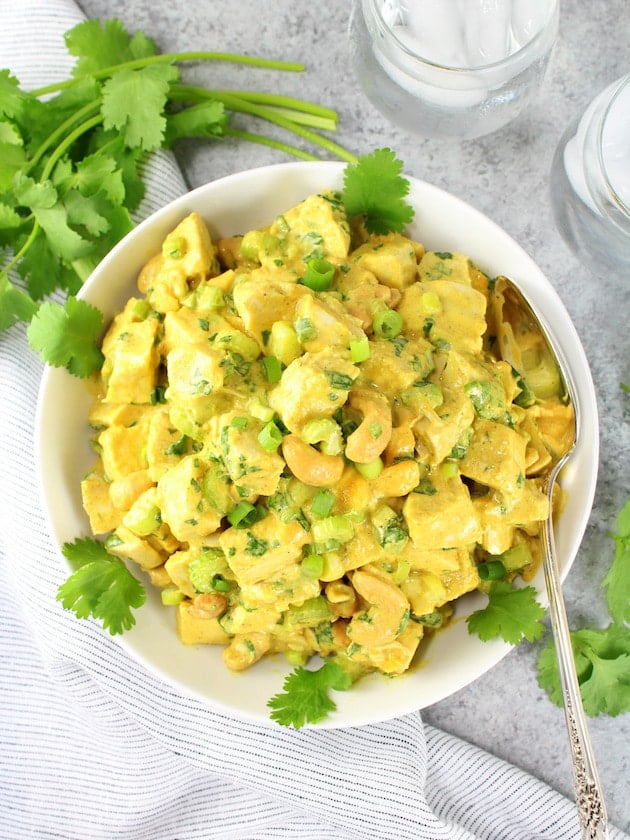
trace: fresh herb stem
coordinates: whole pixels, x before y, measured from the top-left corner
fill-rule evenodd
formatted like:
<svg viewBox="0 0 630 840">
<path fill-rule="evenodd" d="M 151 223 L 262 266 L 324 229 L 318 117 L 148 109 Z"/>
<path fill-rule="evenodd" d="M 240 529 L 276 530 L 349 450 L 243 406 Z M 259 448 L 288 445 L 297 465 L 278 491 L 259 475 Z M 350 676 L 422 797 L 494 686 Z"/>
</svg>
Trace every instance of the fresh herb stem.
<svg viewBox="0 0 630 840">
<path fill-rule="evenodd" d="M 302 72 L 306 69 L 304 63 L 290 62 L 245 55 L 210 51 L 185 51 L 183 52 L 159 54 L 128 61 L 106 67 L 94 72 L 90 76 L 98 80 L 108 77 L 122 70 L 134 70 L 161 63 L 181 63 L 199 61 L 221 61 L 289 72 Z M 33 96 L 39 97 L 67 89 L 79 83 L 85 76 L 78 75 L 72 78 L 45 86 L 32 91 Z"/>
<path fill-rule="evenodd" d="M 48 137 L 38 148 L 31 159 L 25 167 L 25 171 L 31 171 L 46 153 L 49 148 L 54 148 L 74 125 L 83 120 L 91 114 L 95 114 L 99 112 L 100 108 L 100 99 L 90 103 L 72 114 L 60 125 Z"/>
<path fill-rule="evenodd" d="M 276 149 L 296 158 L 309 161 L 318 161 L 318 157 L 285 142 L 276 140 L 266 136 L 236 129 L 225 128 L 224 135 L 260 144 Z"/>
<path fill-rule="evenodd" d="M 285 108 L 290 111 L 296 111 L 311 115 L 318 116 L 336 126 L 338 115 L 336 111 L 327 107 L 305 100 L 288 96 L 255 91 L 213 89 L 207 92 L 218 95 L 233 95 L 256 104 L 260 104 Z"/>
<path fill-rule="evenodd" d="M 102 123 L 103 118 L 100 113 L 85 121 L 78 126 L 61 141 L 51 154 L 46 163 L 42 171 L 41 180 L 45 180 L 49 178 L 56 164 L 80 137 Z"/>
<path fill-rule="evenodd" d="M 183 102 L 187 101 L 198 102 L 204 99 L 214 99 L 222 102 L 224 106 L 231 111 L 239 113 L 245 113 L 262 119 L 295 134 L 347 162 L 352 163 L 357 162 L 357 157 L 342 146 L 276 113 L 268 108 L 251 103 L 231 93 L 218 94 L 199 87 L 184 85 L 173 85 L 170 95 L 171 100 Z"/>
</svg>

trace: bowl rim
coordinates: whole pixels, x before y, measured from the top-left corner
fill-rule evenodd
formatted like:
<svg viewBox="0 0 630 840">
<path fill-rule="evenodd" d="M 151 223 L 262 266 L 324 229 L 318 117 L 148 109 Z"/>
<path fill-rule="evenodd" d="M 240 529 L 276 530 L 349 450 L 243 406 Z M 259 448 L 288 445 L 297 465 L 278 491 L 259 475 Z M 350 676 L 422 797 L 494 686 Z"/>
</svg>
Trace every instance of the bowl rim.
<svg viewBox="0 0 630 840">
<path fill-rule="evenodd" d="M 521 285 L 554 340 L 562 348 L 576 378 L 577 396 L 582 423 L 581 438 L 562 478 L 579 496 L 578 515 L 569 535 L 560 528 L 560 554 L 565 549 L 560 578 L 565 579 L 577 555 L 590 516 L 596 488 L 599 453 L 599 429 L 595 390 L 588 362 L 576 330 L 556 290 L 530 256 L 504 229 L 467 202 L 439 187 L 409 175 L 410 197 L 417 214 L 406 233 L 421 243 L 424 237 L 412 235 L 419 226 L 417 199 L 422 207 L 447 205 L 451 218 L 464 219 L 475 229 L 491 239 L 498 250 L 507 250 L 523 275 L 515 280 Z M 304 184 L 303 196 L 330 188 L 340 189 L 346 164 L 327 161 L 304 162 L 298 161 L 246 169 L 208 182 L 171 201 L 140 222 L 105 256 L 76 296 L 98 306 L 104 292 L 103 278 L 125 260 L 128 249 L 134 250 L 137 262 L 145 235 L 160 242 L 191 207 L 203 206 L 213 237 L 211 200 L 225 192 L 233 198 L 246 187 L 245 193 L 235 204 L 236 212 L 252 213 L 252 196 L 259 183 L 282 185 L 284 191 L 297 193 L 297 184 Z M 321 723 L 307 726 L 328 729 L 376 723 L 427 707 L 453 694 L 480 677 L 514 649 L 499 639 L 483 643 L 476 639 L 474 662 L 458 661 L 458 671 L 424 698 L 415 694 L 426 671 L 425 662 L 394 680 L 400 686 L 413 681 L 410 691 L 398 690 L 390 706 L 382 689 L 386 681 L 377 674 L 364 679 L 354 691 L 334 694 L 338 709 Z M 35 418 L 35 448 L 39 488 L 49 532 L 64 564 L 69 565 L 61 553 L 61 544 L 81 535 L 68 529 L 67 520 L 78 512 L 69 505 L 68 482 L 58 481 L 74 468 L 57 453 L 57 466 L 66 466 L 54 475 L 45 468 L 51 460 L 50 448 L 55 439 L 48 420 L 60 389 L 80 382 L 63 370 L 46 366 L 40 383 Z M 260 725 L 271 725 L 265 697 L 235 705 L 225 693 L 213 694 L 186 680 L 161 660 L 137 645 L 143 610 L 149 610 L 148 604 L 136 613 L 137 626 L 114 640 L 142 666 L 186 696 L 195 698 L 211 709 Z M 287 663 L 279 664 L 271 659 L 266 664 L 265 684 L 275 681 L 274 693 L 281 690 L 283 676 L 292 669 Z M 246 680 L 260 664 L 242 674 L 222 673 L 218 677 L 232 680 L 238 694 L 249 693 Z M 221 235 L 235 234 L 271 222 L 271 213 L 265 208 L 255 209 L 261 221 Z M 436 634 L 435 639 L 457 633 L 458 644 L 465 640 L 461 617 L 442 634 Z M 174 637 L 174 622 L 165 622 L 168 611 L 159 604 L 158 629 L 168 628 Z M 541 573 L 534 579 L 541 603 L 548 605 Z M 130 267 L 120 284 L 133 289 L 137 272 Z M 483 270 L 484 262 L 454 242 L 450 249 L 469 255 Z M 427 217 L 424 222 L 431 231 L 436 222 Z M 578 473 L 589 475 L 590 481 L 578 481 Z M 429 666 L 443 653 L 435 649 Z M 156 251 L 150 247 L 141 265 Z M 429 243 L 428 250 L 447 250 Z M 431 640 L 428 650 L 441 644 Z M 320 184 L 318 189 L 307 189 L 311 184 Z M 444 227 L 444 220 L 437 221 L 437 228 Z M 64 415 L 58 404 L 55 413 Z"/>
</svg>

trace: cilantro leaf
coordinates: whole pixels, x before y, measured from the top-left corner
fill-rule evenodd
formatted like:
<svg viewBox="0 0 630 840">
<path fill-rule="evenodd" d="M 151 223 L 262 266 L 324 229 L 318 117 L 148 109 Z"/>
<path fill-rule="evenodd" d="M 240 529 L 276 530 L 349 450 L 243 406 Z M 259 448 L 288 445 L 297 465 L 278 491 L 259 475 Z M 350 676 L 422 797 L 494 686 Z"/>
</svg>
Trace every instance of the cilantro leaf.
<svg viewBox="0 0 630 840">
<path fill-rule="evenodd" d="M 144 587 L 129 571 L 122 560 L 109 554 L 101 542 L 91 538 L 78 539 L 73 543 L 65 543 L 62 549 L 64 555 L 76 570 L 58 589 L 57 598 L 65 609 L 71 610 L 80 618 L 87 618 L 91 616 L 102 621 L 104 628 L 109 630 L 111 635 L 120 634 L 134 625 L 136 621 L 130 609 L 140 607 L 146 601 L 146 593 Z"/>
<path fill-rule="evenodd" d="M 211 138 L 223 136 L 224 129 L 227 123 L 227 117 L 223 103 L 211 100 L 186 108 L 168 116 L 166 134 L 166 145 L 170 147 L 179 139 L 195 137 L 200 138 Z"/>
<path fill-rule="evenodd" d="M 6 69 L 0 70 L 0 115 L 11 117 L 18 117 L 21 112 L 24 100 L 24 95 L 19 86 L 19 80 Z"/>
<path fill-rule="evenodd" d="M 352 685 L 352 678 L 337 662 L 330 659 L 319 670 L 311 671 L 299 666 L 285 678 L 283 691 L 270 699 L 267 704 L 273 710 L 270 717 L 281 725 L 298 729 L 307 723 L 315 723 L 325 718 L 328 713 L 336 709 L 336 705 L 329 695 L 329 689 L 346 690 Z"/>
<path fill-rule="evenodd" d="M 617 532 L 611 535 L 615 541 L 616 545 L 615 557 L 611 566 L 602 583 L 607 589 L 606 593 L 608 608 L 613 621 L 619 623 L 630 622 L 630 501 L 628 501 L 618 514 L 617 523 Z"/>
<path fill-rule="evenodd" d="M 72 73 L 78 76 L 91 74 L 103 69 L 123 63 L 127 61 L 154 55 L 156 51 L 154 42 L 141 33 L 130 38 L 122 22 L 116 19 L 110 19 L 102 22 L 95 20 L 86 20 L 76 25 L 65 34 L 64 38 L 68 51 L 78 59 Z"/>
<path fill-rule="evenodd" d="M 366 229 L 371 233 L 384 234 L 393 231 L 400 232 L 413 220 L 414 210 L 404 199 L 409 190 L 409 181 L 402 176 L 402 162 L 397 159 L 393 151 L 387 148 L 379 149 L 368 155 L 361 156 L 356 164 L 349 164 L 344 171 L 344 188 L 342 194 L 342 199 L 347 212 L 351 216 L 364 216 Z"/>
<path fill-rule="evenodd" d="M 53 302 L 43 303 L 33 317 L 27 332 L 29 343 L 32 349 L 39 353 L 44 362 L 56 367 L 66 367 L 74 375 L 84 378 L 100 368 L 104 359 L 96 341 L 103 326 L 103 316 L 99 310 L 85 301 L 69 296 L 64 305 Z"/>
<path fill-rule="evenodd" d="M 497 581 L 490 589 L 488 595 L 489 600 L 486 607 L 471 614 L 467 619 L 468 629 L 471 634 L 477 634 L 482 641 L 487 641 L 493 638 L 500 637 L 509 644 L 518 645 L 524 638 L 531 642 L 542 637 L 545 628 L 542 622 L 546 610 L 536 601 L 536 591 L 534 587 L 514 588 L 509 582 Z"/>
<path fill-rule="evenodd" d="M 121 70 L 104 83 L 102 111 L 106 130 L 113 128 L 122 132 L 127 145 L 131 147 L 139 147 L 145 150 L 158 149 L 162 144 L 166 126 L 165 107 L 170 84 L 177 80 L 179 74 L 175 66 L 169 64 L 153 65 L 136 70 L 127 69 Z"/>
<path fill-rule="evenodd" d="M 614 716 L 630 711 L 630 627 L 612 624 L 603 629 L 582 629 L 570 632 L 579 685 L 585 711 L 590 717 L 602 713 Z M 548 692 L 552 702 L 562 707 L 563 701 L 554 642 L 551 637 L 538 658 L 538 680 L 540 687 Z"/>
<path fill-rule="evenodd" d="M 12 326 L 19 321 L 27 321 L 31 319 L 37 310 L 37 305 L 29 295 L 15 287 L 4 273 L 0 273 L 0 332 Z"/>
</svg>

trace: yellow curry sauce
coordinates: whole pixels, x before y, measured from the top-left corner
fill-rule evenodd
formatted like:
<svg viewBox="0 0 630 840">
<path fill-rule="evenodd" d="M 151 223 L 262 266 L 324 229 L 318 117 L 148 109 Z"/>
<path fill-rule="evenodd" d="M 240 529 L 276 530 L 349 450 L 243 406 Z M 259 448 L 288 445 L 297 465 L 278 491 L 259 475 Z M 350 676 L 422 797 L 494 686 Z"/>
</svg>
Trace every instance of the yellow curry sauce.
<svg viewBox="0 0 630 840">
<path fill-rule="evenodd" d="M 533 394 L 513 366 L 496 355 L 506 332 L 501 289 L 462 254 L 432 252 L 401 234 L 368 235 L 358 222 L 349 223 L 338 194 L 313 195 L 274 220 L 270 227 L 213 243 L 202 219 L 193 213 L 180 223 L 138 276 L 139 292 L 114 319 L 101 345 L 105 357 L 90 417 L 98 459 L 82 483 L 83 502 L 94 534 L 105 535 L 108 551 L 138 563 L 177 612 L 177 631 L 183 644 L 220 644 L 229 669 L 246 669 L 264 655 L 283 651 L 291 663 L 304 663 L 314 654 L 338 656 L 352 672 L 398 674 L 408 669 L 424 634 L 446 624 L 460 595 L 488 585 L 484 571 L 499 566 L 505 576 L 530 575 L 540 559 L 539 529 L 549 510 L 538 477 L 570 426 L 570 410 L 558 396 L 558 387 L 542 365 Z"/>
</svg>

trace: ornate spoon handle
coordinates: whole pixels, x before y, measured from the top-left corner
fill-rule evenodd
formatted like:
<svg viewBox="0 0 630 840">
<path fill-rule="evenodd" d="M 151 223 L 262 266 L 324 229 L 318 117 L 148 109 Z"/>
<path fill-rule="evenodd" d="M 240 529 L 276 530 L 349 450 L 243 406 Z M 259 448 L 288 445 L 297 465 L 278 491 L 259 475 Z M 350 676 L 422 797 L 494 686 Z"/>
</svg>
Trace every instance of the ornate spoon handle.
<svg viewBox="0 0 630 840">
<path fill-rule="evenodd" d="M 550 514 L 543 530 L 543 562 L 552 631 L 554 637 L 573 767 L 574 787 L 582 840 L 605 840 L 609 837 L 607 813 L 581 698 L 573 654 L 555 549 L 552 518 Z M 550 501 L 555 478 L 566 459 L 562 459 L 556 466 L 549 478 L 548 493 Z"/>
</svg>

